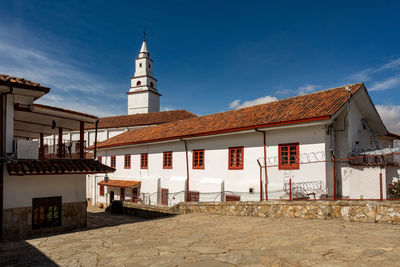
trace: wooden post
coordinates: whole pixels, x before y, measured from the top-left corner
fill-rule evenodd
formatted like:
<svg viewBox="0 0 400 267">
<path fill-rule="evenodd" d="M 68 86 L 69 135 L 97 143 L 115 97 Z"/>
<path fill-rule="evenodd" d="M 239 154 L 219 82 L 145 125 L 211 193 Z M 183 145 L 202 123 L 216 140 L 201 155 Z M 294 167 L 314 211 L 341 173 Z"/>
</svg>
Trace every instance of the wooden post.
<svg viewBox="0 0 400 267">
<path fill-rule="evenodd" d="M 264 200 L 263 199 L 263 192 L 262 177 L 262 168 L 260 165 L 260 201 Z"/>
<path fill-rule="evenodd" d="M 62 158 L 63 154 L 62 151 L 62 147 L 63 143 L 62 140 L 62 136 L 63 128 L 61 127 L 59 127 L 58 140 L 58 152 L 57 154 L 58 158 Z"/>
<path fill-rule="evenodd" d="M 80 121 L 80 141 L 79 145 L 80 145 L 79 149 L 80 158 L 84 158 L 84 122 L 82 121 Z"/>
<path fill-rule="evenodd" d="M 336 174 L 335 157 L 333 153 L 333 151 L 330 153 L 332 153 L 333 169 L 333 200 L 336 200 Z"/>
<path fill-rule="evenodd" d="M 39 154 L 39 158 L 43 158 L 45 157 L 44 144 L 44 137 L 43 133 L 40 133 L 40 141 Z"/>
<path fill-rule="evenodd" d="M 290 200 L 292 200 L 292 180 L 290 177 L 289 183 L 290 195 L 289 193 L 290 197 Z"/>
<path fill-rule="evenodd" d="M 380 200 L 383 200 L 383 182 L 382 173 L 381 171 L 379 176 L 380 180 Z"/>
</svg>

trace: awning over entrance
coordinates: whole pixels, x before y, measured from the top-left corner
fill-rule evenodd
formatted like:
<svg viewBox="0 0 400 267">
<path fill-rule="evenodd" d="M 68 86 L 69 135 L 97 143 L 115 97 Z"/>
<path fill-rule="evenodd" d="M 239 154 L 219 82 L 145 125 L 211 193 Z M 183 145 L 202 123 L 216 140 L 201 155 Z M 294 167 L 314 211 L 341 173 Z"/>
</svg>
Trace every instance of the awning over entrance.
<svg viewBox="0 0 400 267">
<path fill-rule="evenodd" d="M 141 183 L 140 181 L 122 180 L 111 180 L 111 179 L 107 182 L 104 180 L 101 181 L 97 184 L 99 185 L 115 187 L 126 188 L 133 188 L 140 187 Z"/>
</svg>

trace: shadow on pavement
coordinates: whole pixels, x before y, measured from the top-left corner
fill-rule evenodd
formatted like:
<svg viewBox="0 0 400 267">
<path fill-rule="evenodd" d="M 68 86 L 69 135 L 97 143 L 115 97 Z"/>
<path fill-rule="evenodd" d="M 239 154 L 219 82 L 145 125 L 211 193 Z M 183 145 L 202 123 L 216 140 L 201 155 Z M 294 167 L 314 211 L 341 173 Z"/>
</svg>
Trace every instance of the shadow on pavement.
<svg viewBox="0 0 400 267">
<path fill-rule="evenodd" d="M 59 266 L 39 250 L 25 241 L 15 241 L 11 242 L 0 242 L 0 266 Z"/>
</svg>

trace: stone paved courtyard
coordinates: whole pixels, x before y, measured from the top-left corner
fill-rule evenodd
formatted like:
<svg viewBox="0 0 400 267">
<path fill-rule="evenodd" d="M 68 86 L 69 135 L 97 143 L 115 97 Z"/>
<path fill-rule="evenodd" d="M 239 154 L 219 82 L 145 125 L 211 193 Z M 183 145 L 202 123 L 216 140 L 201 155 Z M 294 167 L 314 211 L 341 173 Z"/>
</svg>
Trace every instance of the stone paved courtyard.
<svg viewBox="0 0 400 267">
<path fill-rule="evenodd" d="M 357 223 L 331 220 L 275 219 L 254 217 L 212 216 L 193 214 L 149 220 L 126 216 L 109 215 L 91 208 L 88 215 L 89 229 L 71 233 L 16 242 L 0 243 L 0 266 L 16 265 L 107 266 L 265 266 L 358 266 L 362 265 L 373 266 L 393 266 L 400 265 L 400 225 Z"/>
</svg>

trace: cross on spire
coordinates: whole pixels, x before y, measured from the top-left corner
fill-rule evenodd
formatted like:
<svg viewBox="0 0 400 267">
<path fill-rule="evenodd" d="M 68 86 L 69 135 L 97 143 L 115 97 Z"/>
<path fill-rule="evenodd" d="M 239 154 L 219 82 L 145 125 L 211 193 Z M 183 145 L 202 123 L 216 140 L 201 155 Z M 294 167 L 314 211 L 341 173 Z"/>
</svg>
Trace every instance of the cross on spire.
<svg viewBox="0 0 400 267">
<path fill-rule="evenodd" d="M 144 37 L 144 41 L 146 41 L 146 31 L 144 27 L 143 33 Z"/>
</svg>

